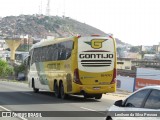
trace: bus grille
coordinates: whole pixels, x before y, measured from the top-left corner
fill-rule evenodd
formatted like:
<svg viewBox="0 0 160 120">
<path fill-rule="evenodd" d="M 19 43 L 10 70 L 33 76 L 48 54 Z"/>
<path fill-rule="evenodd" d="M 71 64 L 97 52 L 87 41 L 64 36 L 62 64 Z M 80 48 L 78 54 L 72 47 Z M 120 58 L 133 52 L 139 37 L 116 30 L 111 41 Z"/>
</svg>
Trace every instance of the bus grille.
<svg viewBox="0 0 160 120">
<path fill-rule="evenodd" d="M 102 67 L 111 66 L 112 61 L 110 60 L 81 60 L 81 65 L 85 67 Z"/>
</svg>

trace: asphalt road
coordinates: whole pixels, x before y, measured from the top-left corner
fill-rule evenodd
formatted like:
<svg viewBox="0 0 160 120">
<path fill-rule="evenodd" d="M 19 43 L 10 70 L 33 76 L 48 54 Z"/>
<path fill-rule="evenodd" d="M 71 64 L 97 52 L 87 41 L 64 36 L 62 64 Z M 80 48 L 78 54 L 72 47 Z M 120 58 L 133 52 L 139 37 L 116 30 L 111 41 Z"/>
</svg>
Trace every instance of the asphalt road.
<svg viewBox="0 0 160 120">
<path fill-rule="evenodd" d="M 0 111 L 4 111 L 3 107 L 11 111 L 45 111 L 72 111 L 74 112 L 62 112 L 65 114 L 70 115 L 74 114 L 73 115 L 77 114 L 80 115 L 85 112 L 79 112 L 82 111 L 88 111 L 85 113 L 89 114 L 90 111 L 93 115 L 100 114 L 105 114 L 99 111 L 106 111 L 114 102 L 114 100 L 108 99 L 105 97 L 101 97 L 103 98 L 99 100 L 91 99 L 85 99 L 81 96 L 70 96 L 69 99 L 65 100 L 59 99 L 54 96 L 54 93 L 45 91 L 41 91 L 38 93 L 33 93 L 31 88 L 28 88 L 28 85 L 23 83 L 16 83 L 12 82 L 0 81 Z M 89 116 L 85 117 L 50 117 L 34 118 L 32 117 L 23 119 L 26 120 L 76 120 L 103 120 L 106 118 L 104 117 L 92 117 L 94 116 L 88 117 Z M 61 112 L 57 113 L 61 115 Z M 22 118 L 16 118 L 20 120 Z M 5 119 L 0 118 L 0 119 L 5 120 Z M 75 112 L 74 111 L 78 111 L 77 113 Z M 48 113 L 51 114 L 53 113 Z M 11 119 L 6 119 L 9 120 Z"/>
</svg>

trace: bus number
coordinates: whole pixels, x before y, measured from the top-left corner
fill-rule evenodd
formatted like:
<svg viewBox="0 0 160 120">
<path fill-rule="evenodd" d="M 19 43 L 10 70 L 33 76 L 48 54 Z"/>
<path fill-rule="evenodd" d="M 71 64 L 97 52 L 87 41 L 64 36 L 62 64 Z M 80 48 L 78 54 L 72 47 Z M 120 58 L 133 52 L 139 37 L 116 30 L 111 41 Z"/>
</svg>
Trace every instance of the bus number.
<svg viewBox="0 0 160 120">
<path fill-rule="evenodd" d="M 101 77 L 112 77 L 112 74 L 101 74 Z"/>
</svg>

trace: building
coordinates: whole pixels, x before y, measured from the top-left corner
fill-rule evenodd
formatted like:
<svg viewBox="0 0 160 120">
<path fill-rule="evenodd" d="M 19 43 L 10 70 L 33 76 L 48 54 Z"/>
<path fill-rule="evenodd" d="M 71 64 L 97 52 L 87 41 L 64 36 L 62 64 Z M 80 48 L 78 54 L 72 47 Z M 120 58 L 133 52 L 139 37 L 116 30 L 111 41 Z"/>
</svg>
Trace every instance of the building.
<svg viewBox="0 0 160 120">
<path fill-rule="evenodd" d="M 159 53 L 160 51 L 160 42 L 159 45 L 153 45 L 153 50 L 157 53 Z"/>
<path fill-rule="evenodd" d="M 131 70 L 132 64 L 132 59 L 128 58 L 118 58 L 117 63 L 117 69 L 120 69 Z"/>
<path fill-rule="evenodd" d="M 33 38 L 28 35 L 24 36 L 19 37 L 21 38 L 21 45 L 32 45 L 33 43 Z"/>
<path fill-rule="evenodd" d="M 136 67 L 142 67 L 147 68 L 147 67 L 151 68 L 155 68 L 160 69 L 160 61 L 156 60 L 133 60 L 132 63 L 132 68 L 133 66 Z"/>
<path fill-rule="evenodd" d="M 125 58 L 132 59 L 142 59 L 142 55 L 139 53 L 127 52 L 125 54 Z"/>
<path fill-rule="evenodd" d="M 156 58 L 156 54 L 144 54 L 143 59 L 146 60 L 155 60 Z"/>
<path fill-rule="evenodd" d="M 132 70 L 136 68 L 136 67 L 140 67 L 149 68 L 147 67 L 151 68 L 155 68 L 160 69 L 160 61 L 159 60 L 145 59 L 141 60 L 137 59 L 125 58 L 118 58 L 117 63 L 117 69 L 119 69 L 123 70 L 121 69 L 126 70 Z"/>
<path fill-rule="evenodd" d="M 124 57 L 122 58 L 118 58 L 117 63 L 117 69 L 130 70 L 131 70 L 133 66 L 132 61 L 134 60 L 138 60 L 142 59 L 142 55 L 138 53 L 126 52 Z"/>
</svg>

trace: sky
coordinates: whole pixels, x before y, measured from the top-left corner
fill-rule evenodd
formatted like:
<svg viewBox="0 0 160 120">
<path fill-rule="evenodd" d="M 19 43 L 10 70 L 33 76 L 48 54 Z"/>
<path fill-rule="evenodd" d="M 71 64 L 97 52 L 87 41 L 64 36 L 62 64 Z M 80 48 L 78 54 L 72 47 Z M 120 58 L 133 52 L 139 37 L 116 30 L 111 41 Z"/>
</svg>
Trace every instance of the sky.
<svg viewBox="0 0 160 120">
<path fill-rule="evenodd" d="M 111 33 L 114 37 L 119 39 L 124 42 L 133 45 L 158 45 L 160 42 L 160 0 L 50 0 L 50 15 L 56 15 L 60 16 L 64 15 L 67 17 L 69 17 L 81 22 L 88 24 L 101 30 L 106 33 Z M 46 8 L 48 0 L 0 0 L 0 16 L 3 17 L 12 15 L 17 16 L 21 14 L 29 15 L 43 13 L 41 14 L 46 14 Z"/>
</svg>

